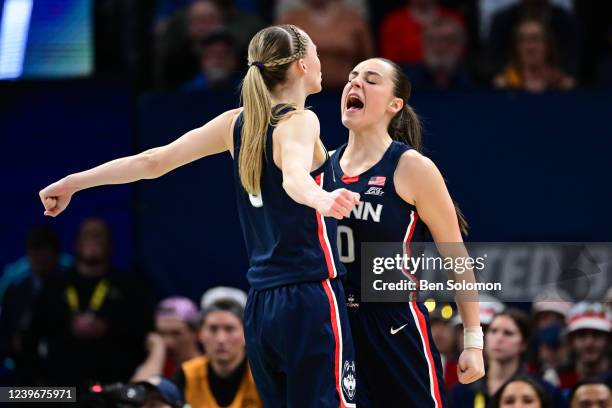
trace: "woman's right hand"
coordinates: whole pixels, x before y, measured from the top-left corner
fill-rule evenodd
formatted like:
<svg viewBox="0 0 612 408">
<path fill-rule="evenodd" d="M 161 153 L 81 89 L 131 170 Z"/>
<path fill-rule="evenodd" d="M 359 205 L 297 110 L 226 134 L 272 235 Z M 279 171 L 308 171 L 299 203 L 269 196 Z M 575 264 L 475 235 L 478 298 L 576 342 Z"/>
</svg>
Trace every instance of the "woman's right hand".
<svg viewBox="0 0 612 408">
<path fill-rule="evenodd" d="M 316 203 L 315 207 L 318 212 L 324 216 L 330 216 L 340 220 L 344 217 L 348 217 L 354 206 L 359 203 L 360 197 L 358 193 L 355 193 L 343 188 L 341 188 L 333 191 L 322 196 L 322 198 Z"/>
<path fill-rule="evenodd" d="M 76 191 L 68 185 L 66 178 L 64 178 L 46 187 L 38 193 L 45 209 L 44 215 L 54 217 L 61 213 L 68 205 L 72 196 Z"/>
</svg>

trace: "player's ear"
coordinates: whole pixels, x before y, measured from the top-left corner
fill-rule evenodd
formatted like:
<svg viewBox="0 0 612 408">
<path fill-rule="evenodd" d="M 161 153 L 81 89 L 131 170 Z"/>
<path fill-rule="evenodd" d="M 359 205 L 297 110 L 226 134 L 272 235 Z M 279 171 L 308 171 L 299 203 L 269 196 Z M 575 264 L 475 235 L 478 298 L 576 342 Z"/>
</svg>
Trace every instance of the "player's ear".
<svg viewBox="0 0 612 408">
<path fill-rule="evenodd" d="M 394 114 L 395 114 L 401 110 L 404 106 L 404 101 L 402 98 L 394 97 L 390 102 L 387 109 Z"/>
<path fill-rule="evenodd" d="M 297 73 L 301 75 L 305 73 L 306 72 L 308 68 L 303 58 L 301 58 L 297 60 L 295 66 L 297 70 Z"/>
</svg>

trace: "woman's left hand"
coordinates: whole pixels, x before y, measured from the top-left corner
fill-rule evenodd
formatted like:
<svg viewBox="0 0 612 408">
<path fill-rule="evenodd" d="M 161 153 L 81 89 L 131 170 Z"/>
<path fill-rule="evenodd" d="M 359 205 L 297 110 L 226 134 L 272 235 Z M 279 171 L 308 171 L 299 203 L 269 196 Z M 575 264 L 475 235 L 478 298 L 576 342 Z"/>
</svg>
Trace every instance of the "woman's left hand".
<svg viewBox="0 0 612 408">
<path fill-rule="evenodd" d="M 469 384 L 481 378 L 485 375 L 484 363 L 482 350 L 477 348 L 465 348 L 459 358 L 457 370 L 459 382 L 463 384 Z"/>
</svg>

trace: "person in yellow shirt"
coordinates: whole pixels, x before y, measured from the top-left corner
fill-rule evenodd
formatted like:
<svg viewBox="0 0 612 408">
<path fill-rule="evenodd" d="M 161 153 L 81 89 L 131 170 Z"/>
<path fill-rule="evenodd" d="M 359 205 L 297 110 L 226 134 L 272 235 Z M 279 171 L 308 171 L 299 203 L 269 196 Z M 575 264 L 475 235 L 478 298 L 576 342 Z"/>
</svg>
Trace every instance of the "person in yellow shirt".
<svg viewBox="0 0 612 408">
<path fill-rule="evenodd" d="M 263 408 L 263 404 L 257 391 L 246 357 L 243 321 L 244 305 L 240 299 L 234 296 L 218 297 L 203 308 L 202 313 L 202 323 L 199 336 L 205 350 L 204 356 L 194 358 L 183 363 L 175 378 L 176 384 L 183 390 L 185 402 L 193 408 Z"/>
</svg>

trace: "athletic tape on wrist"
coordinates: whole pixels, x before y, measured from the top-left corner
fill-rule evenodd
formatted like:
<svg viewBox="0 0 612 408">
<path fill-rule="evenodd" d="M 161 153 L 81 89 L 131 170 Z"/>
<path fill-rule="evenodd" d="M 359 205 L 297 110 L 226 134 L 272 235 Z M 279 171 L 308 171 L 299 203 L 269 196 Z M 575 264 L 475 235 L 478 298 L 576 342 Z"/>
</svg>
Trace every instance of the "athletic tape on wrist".
<svg viewBox="0 0 612 408">
<path fill-rule="evenodd" d="M 468 348 L 472 348 L 483 349 L 484 345 L 484 336 L 483 331 L 481 326 L 476 327 L 464 328 L 464 349 Z"/>
</svg>

